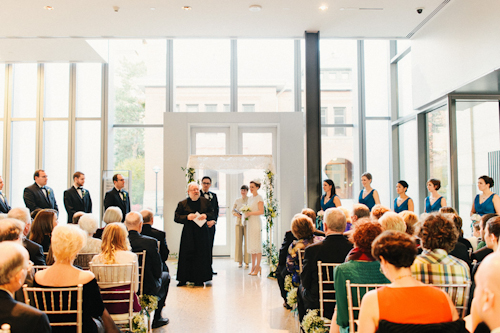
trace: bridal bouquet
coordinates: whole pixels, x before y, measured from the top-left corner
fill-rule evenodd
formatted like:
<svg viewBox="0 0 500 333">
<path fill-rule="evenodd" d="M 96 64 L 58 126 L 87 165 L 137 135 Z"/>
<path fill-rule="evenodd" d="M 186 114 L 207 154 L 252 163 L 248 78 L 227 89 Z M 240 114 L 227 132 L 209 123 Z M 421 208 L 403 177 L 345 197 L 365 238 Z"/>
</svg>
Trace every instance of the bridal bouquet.
<svg viewBox="0 0 500 333">
<path fill-rule="evenodd" d="M 240 213 L 244 214 L 245 213 L 251 212 L 251 208 L 247 205 L 243 205 L 240 209 Z M 245 221 L 248 221 L 248 217 L 245 216 Z"/>
</svg>

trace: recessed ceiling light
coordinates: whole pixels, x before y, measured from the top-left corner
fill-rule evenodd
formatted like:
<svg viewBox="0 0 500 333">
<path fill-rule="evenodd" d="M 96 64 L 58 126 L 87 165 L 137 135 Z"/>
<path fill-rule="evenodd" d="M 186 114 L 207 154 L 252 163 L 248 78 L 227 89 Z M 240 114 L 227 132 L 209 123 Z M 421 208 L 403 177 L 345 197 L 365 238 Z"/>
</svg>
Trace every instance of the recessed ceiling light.
<svg viewBox="0 0 500 333">
<path fill-rule="evenodd" d="M 325 11 L 328 9 L 328 6 L 324 5 L 321 5 L 319 8 L 320 10 Z"/>
<path fill-rule="evenodd" d="M 153 11 L 157 9 L 155 7 L 151 7 L 151 8 L 149 9 Z"/>
<path fill-rule="evenodd" d="M 44 6 L 44 9 L 49 10 L 49 11 L 54 9 L 53 8 L 52 6 Z"/>
<path fill-rule="evenodd" d="M 262 7 L 259 5 L 251 5 L 249 8 L 249 10 L 253 12 L 257 12 L 261 11 Z"/>
<path fill-rule="evenodd" d="M 182 9 L 188 11 L 192 9 L 190 6 L 183 6 Z"/>
</svg>

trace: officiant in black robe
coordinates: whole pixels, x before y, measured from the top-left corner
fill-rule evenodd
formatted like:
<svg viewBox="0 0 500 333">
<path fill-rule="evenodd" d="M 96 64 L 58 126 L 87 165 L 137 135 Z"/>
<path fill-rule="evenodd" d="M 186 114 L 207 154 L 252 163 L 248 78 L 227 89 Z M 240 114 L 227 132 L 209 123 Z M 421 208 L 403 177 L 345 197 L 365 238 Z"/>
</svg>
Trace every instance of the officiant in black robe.
<svg viewBox="0 0 500 333">
<path fill-rule="evenodd" d="M 199 185 L 195 183 L 188 184 L 188 198 L 179 202 L 175 214 L 174 222 L 183 224 L 179 253 L 177 274 L 178 286 L 184 286 L 188 282 L 193 282 L 198 286 L 203 286 L 204 282 L 212 280 L 211 257 L 211 240 L 209 228 L 215 226 L 214 213 L 209 201 L 200 196 Z M 194 220 L 197 212 L 201 214 L 200 219 L 205 219 L 208 221 L 200 227 Z"/>
</svg>

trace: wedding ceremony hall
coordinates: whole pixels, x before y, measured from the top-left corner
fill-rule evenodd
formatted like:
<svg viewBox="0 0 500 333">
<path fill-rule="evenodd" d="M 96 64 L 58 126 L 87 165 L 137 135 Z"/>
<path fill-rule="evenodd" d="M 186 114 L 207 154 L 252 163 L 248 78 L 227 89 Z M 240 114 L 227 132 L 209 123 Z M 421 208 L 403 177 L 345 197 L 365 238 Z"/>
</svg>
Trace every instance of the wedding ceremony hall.
<svg viewBox="0 0 500 333">
<path fill-rule="evenodd" d="M 0 301 L 0 332 L 216 332 L 412 332 L 430 327 L 437 332 L 500 332 L 500 282 L 493 277 L 500 275 L 500 117 L 500 57 L 498 1 L 437 0 L 201 1 L 104 1 L 20 0 L 5 2 L 0 15 L 0 254 Z"/>
</svg>

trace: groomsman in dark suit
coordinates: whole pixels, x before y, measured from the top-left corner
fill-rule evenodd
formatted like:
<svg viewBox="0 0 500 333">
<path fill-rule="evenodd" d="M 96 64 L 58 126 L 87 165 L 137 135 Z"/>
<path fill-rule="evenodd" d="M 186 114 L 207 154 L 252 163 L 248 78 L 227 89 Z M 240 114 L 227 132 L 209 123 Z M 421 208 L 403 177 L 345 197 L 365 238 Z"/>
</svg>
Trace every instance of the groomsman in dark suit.
<svg viewBox="0 0 500 333">
<path fill-rule="evenodd" d="M 7 199 L 3 193 L 2 191 L 4 186 L 4 183 L 2 178 L 0 175 L 0 212 L 3 213 L 7 213 L 9 212 L 11 208 L 8 203 Z"/>
<path fill-rule="evenodd" d="M 44 209 L 55 209 L 58 213 L 58 207 L 55 198 L 53 189 L 47 186 L 46 187 L 48 177 L 44 170 L 39 170 L 35 171 L 34 176 L 35 183 L 25 188 L 23 198 L 27 208 L 32 212 L 37 208 Z"/>
<path fill-rule="evenodd" d="M 73 215 L 77 212 L 92 213 L 92 202 L 89 191 L 83 188 L 85 181 L 85 175 L 81 172 L 76 171 L 73 176 L 74 182 L 73 186 L 68 189 L 64 192 L 64 203 L 68 216 L 68 224 L 73 222 Z"/>
<path fill-rule="evenodd" d="M 130 202 L 129 193 L 123 190 L 125 183 L 124 177 L 120 174 L 115 174 L 113 177 L 114 188 L 107 192 L 106 192 L 104 200 L 104 210 L 111 206 L 115 206 L 119 207 L 122 211 L 123 215 L 122 222 L 125 220 L 125 216 L 130 212 Z"/>
<path fill-rule="evenodd" d="M 213 264 L 213 247 L 215 235 L 217 221 L 219 214 L 219 206 L 217 196 L 215 193 L 209 191 L 212 184 L 211 178 L 208 176 L 204 176 L 202 179 L 202 189 L 200 192 L 200 196 L 203 197 L 209 201 L 214 213 L 214 218 L 215 224 L 209 230 L 211 248 L 212 262 Z M 212 274 L 217 276 L 217 271 L 216 273 L 212 268 Z"/>
</svg>

